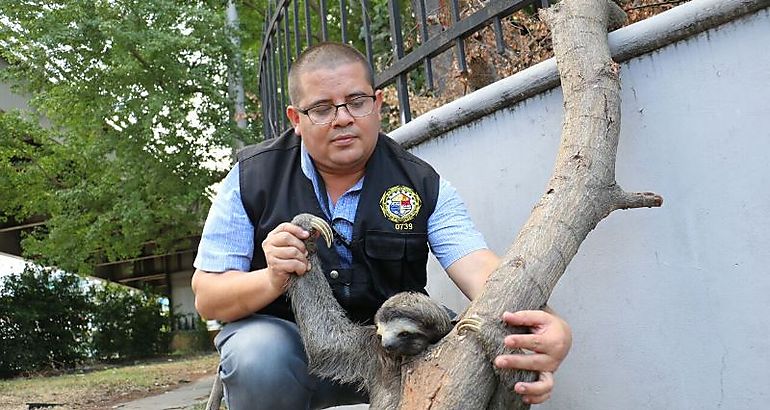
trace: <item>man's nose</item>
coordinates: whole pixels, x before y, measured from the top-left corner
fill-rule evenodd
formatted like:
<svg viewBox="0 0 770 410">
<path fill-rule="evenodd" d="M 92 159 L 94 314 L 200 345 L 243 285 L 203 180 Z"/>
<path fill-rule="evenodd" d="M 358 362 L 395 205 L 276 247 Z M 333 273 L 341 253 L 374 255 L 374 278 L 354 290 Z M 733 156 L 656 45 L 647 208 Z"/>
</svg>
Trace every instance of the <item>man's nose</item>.
<svg viewBox="0 0 770 410">
<path fill-rule="evenodd" d="M 355 121 L 355 119 L 348 110 L 347 106 L 340 106 L 337 110 L 336 117 L 334 121 L 334 125 L 339 126 L 346 126 Z"/>
</svg>

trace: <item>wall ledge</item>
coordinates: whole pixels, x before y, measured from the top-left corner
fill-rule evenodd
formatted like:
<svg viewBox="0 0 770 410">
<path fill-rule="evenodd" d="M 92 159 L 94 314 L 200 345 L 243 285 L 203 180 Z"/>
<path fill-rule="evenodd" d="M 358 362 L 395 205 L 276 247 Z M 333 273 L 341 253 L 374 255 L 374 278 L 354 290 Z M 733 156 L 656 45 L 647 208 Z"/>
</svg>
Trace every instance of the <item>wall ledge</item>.
<svg viewBox="0 0 770 410">
<path fill-rule="evenodd" d="M 560 85 L 555 59 L 551 58 L 490 85 L 426 113 L 388 134 L 406 148 L 415 146 L 483 117 Z M 770 0 L 693 0 L 658 15 L 611 32 L 608 37 L 612 57 L 618 63 L 623 62 L 727 23 L 770 6 Z"/>
</svg>

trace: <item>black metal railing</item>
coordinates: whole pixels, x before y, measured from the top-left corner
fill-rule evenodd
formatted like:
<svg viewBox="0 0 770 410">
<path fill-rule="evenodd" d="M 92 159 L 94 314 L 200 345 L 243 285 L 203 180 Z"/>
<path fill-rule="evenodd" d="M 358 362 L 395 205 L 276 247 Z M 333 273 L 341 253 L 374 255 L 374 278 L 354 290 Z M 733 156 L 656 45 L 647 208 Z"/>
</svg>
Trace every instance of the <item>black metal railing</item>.
<svg viewBox="0 0 770 410">
<path fill-rule="evenodd" d="M 397 92 L 400 120 L 402 124 L 411 121 L 408 76 L 423 66 L 422 74 L 427 89 L 434 89 L 434 77 L 432 60 L 453 47 L 458 69 L 462 74 L 468 70 L 464 43 L 467 38 L 490 25 L 494 31 L 497 52 L 504 53 L 506 48 L 501 20 L 526 7 L 548 7 L 550 0 L 490 0 L 469 15 L 461 17 L 461 0 L 449 0 L 449 25 L 442 22 L 439 30 L 431 34 L 429 19 L 436 20 L 435 11 L 426 8 L 426 0 L 361 0 L 356 7 L 344 0 L 329 4 L 324 0 L 268 0 L 268 8 L 259 60 L 259 84 L 265 139 L 276 136 L 289 125 L 283 111 L 289 102 L 287 85 L 289 68 L 294 58 L 305 48 L 314 42 L 334 40 L 352 44 L 363 51 L 376 71 L 374 87 L 379 89 L 394 84 Z M 375 42 L 382 43 L 384 37 L 390 37 L 387 64 L 375 65 L 375 57 L 384 53 L 376 53 Z M 384 18 L 388 20 L 387 33 L 379 32 Z M 408 53 L 404 34 L 405 27 L 410 33 Z M 357 35 L 351 36 L 351 26 L 359 28 Z M 427 0 L 437 4 L 446 4 L 446 0 Z"/>
</svg>

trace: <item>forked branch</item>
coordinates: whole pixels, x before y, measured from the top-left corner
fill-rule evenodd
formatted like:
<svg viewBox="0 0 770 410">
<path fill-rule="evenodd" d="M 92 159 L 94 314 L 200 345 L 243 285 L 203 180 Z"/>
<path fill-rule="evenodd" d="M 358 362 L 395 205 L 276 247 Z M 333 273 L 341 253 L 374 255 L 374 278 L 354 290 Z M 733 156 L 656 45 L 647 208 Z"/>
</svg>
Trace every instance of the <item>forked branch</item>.
<svg viewBox="0 0 770 410">
<path fill-rule="evenodd" d="M 503 312 L 542 308 L 584 239 L 600 220 L 616 209 L 661 206 L 662 198 L 654 193 L 626 193 L 615 182 L 615 164 L 620 125 L 620 97 L 619 66 L 611 60 L 607 37 L 607 27 L 616 27 L 624 12 L 609 0 L 564 0 L 540 14 L 551 28 L 555 53 L 562 84 L 565 112 L 561 144 L 554 171 L 544 194 L 505 256 L 501 265 L 493 274 L 480 297 L 474 301 L 466 312 L 461 327 L 452 332 L 430 352 L 402 372 L 405 379 L 400 408 L 405 409 L 494 409 L 527 408 L 511 391 L 514 382 L 534 377 L 526 372 L 495 371 L 491 364 L 492 359 L 503 352 L 502 340 L 505 334 L 521 330 L 505 328 L 500 319 Z"/>
</svg>

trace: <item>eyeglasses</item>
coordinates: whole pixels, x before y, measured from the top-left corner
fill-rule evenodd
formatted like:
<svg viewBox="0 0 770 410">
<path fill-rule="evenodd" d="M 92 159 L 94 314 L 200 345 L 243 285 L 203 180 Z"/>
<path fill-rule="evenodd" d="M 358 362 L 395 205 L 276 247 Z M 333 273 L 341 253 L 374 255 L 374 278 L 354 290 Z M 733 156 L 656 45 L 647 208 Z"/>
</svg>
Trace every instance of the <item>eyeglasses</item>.
<svg viewBox="0 0 770 410">
<path fill-rule="evenodd" d="M 324 125 L 333 122 L 337 117 L 338 112 L 341 107 L 345 107 L 351 116 L 357 118 L 368 116 L 373 112 L 374 106 L 374 102 L 376 98 L 374 95 L 355 96 L 343 104 L 320 104 L 304 110 L 298 109 L 299 112 L 308 116 L 312 123 L 318 125 Z"/>
</svg>

